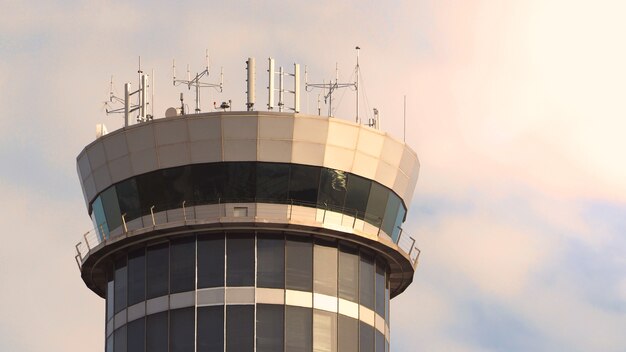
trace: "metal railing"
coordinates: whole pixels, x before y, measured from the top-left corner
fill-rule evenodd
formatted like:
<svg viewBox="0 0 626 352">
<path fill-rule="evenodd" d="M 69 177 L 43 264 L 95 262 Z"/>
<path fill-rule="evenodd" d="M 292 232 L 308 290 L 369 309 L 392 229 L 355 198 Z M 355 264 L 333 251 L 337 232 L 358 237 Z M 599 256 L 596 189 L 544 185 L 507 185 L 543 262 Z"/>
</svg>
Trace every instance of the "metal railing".
<svg viewBox="0 0 626 352">
<path fill-rule="evenodd" d="M 245 199 L 223 203 L 218 199 L 218 203 L 210 204 L 189 205 L 190 202 L 184 201 L 179 204 L 173 204 L 169 207 L 160 205 L 163 209 L 155 213 L 156 205 L 151 206 L 148 213 L 127 221 L 127 213 L 121 214 L 121 226 L 110 231 L 105 223 L 98 224 L 98 226 L 83 234 L 82 240 L 75 245 L 76 251 L 75 260 L 80 270 L 84 259 L 95 250 L 111 241 L 116 241 L 128 237 L 137 232 L 142 232 L 166 225 L 189 225 L 222 221 L 225 218 L 255 218 L 289 222 L 293 219 L 306 220 L 323 225 L 349 228 L 386 237 L 408 255 L 413 266 L 418 262 L 421 251 L 416 245 L 416 240 L 399 226 L 396 240 L 382 230 L 382 218 L 353 209 L 297 201 L 289 203 L 258 199 Z M 250 207 L 245 204 L 250 204 L 254 210 L 252 214 L 247 213 Z M 246 214 L 236 213 L 236 209 L 241 210 L 245 208 Z"/>
</svg>

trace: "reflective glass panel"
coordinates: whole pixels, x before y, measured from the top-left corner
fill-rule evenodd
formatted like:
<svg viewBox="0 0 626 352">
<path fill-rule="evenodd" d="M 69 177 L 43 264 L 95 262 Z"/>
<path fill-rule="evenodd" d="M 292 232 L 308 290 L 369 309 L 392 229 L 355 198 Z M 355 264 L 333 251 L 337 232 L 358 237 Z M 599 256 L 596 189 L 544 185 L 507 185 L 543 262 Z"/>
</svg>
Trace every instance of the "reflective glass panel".
<svg viewBox="0 0 626 352">
<path fill-rule="evenodd" d="M 284 306 L 282 305 L 258 304 L 256 313 L 257 317 L 256 336 L 257 336 L 256 349 L 257 352 L 267 352 L 284 351 Z"/>
<path fill-rule="evenodd" d="M 332 296 L 337 296 L 337 266 L 338 264 L 336 244 L 332 243 L 317 241 L 314 247 L 314 292 Z"/>
<path fill-rule="evenodd" d="M 254 167 L 254 163 L 244 162 L 233 162 L 231 163 L 226 163 L 226 177 L 223 190 L 225 200 L 232 202 L 247 202 L 254 201 L 256 182 L 256 168 Z"/>
<path fill-rule="evenodd" d="M 356 218 L 364 219 L 365 214 L 367 207 L 367 203 L 371 186 L 371 181 L 359 176 L 357 176 L 349 173 L 348 178 L 347 190 L 345 203 L 346 213 L 356 214 Z"/>
<path fill-rule="evenodd" d="M 141 215 L 140 208 L 139 194 L 138 191 L 135 178 L 132 178 L 121 182 L 115 185 L 117 195 L 119 203 L 120 212 L 127 215 L 125 217 L 126 221 L 129 221 L 138 217 Z"/>
<path fill-rule="evenodd" d="M 128 260 L 128 305 L 130 306 L 145 300 L 146 280 L 145 248 L 142 248 L 129 253 Z"/>
<path fill-rule="evenodd" d="M 371 326 L 361 321 L 359 323 L 359 344 L 360 348 L 359 352 L 374 352 L 374 327 Z"/>
<path fill-rule="evenodd" d="M 197 242 L 197 276 L 198 288 L 217 287 L 224 287 L 225 259 L 225 242 L 223 234 L 210 234 L 208 235 L 199 235 Z"/>
<path fill-rule="evenodd" d="M 168 243 L 158 244 L 147 248 L 146 260 L 147 262 L 147 299 L 150 299 L 168 294 L 169 262 L 169 250 Z"/>
<path fill-rule="evenodd" d="M 106 219 L 100 195 L 92 204 L 92 213 L 94 216 L 96 229 L 100 240 L 107 238 L 108 240 L 109 232 L 109 228 Z"/>
<path fill-rule="evenodd" d="M 146 318 L 146 350 L 150 352 L 168 352 L 168 311 L 149 315 Z"/>
<path fill-rule="evenodd" d="M 376 260 L 375 287 L 375 299 L 376 303 L 375 310 L 381 317 L 385 317 L 385 275 L 386 267 L 383 262 Z"/>
<path fill-rule="evenodd" d="M 127 303 L 127 277 L 126 256 L 117 259 L 115 265 L 115 313 L 119 312 L 126 307 Z"/>
<path fill-rule="evenodd" d="M 106 352 L 114 352 L 114 335 L 112 334 L 107 338 L 106 343 Z"/>
<path fill-rule="evenodd" d="M 406 210 L 403 205 L 401 205 L 398 210 L 396 220 L 394 225 L 394 229 L 392 237 L 394 242 L 398 244 L 400 233 L 400 228 L 404 220 L 406 214 Z"/>
<path fill-rule="evenodd" d="M 339 286 L 338 290 L 339 294 L 339 297 L 353 302 L 358 302 L 359 278 L 359 259 L 358 250 L 354 248 L 345 246 L 341 246 L 339 252 L 339 278 L 338 282 Z"/>
<path fill-rule="evenodd" d="M 350 317 L 340 314 L 338 316 L 338 351 L 343 352 L 358 352 L 359 346 L 359 321 Z"/>
<path fill-rule="evenodd" d="M 186 201 L 187 204 L 193 200 L 192 189 L 191 184 L 192 186 L 191 166 L 184 166 L 160 170 L 165 188 L 161 192 L 161 198 L 167 206 L 167 208 L 178 208 L 182 207 L 182 202 Z"/>
<path fill-rule="evenodd" d="M 124 325 L 116 330 L 115 329 L 114 336 L 114 352 L 126 352 L 127 350 L 127 329 L 126 325 Z"/>
<path fill-rule="evenodd" d="M 375 333 L 375 352 L 385 352 L 385 338 L 383 334 L 378 330 L 376 328 Z"/>
<path fill-rule="evenodd" d="M 264 163 L 257 163 L 256 176 L 256 197 L 258 202 L 269 202 L 288 199 L 289 183 L 289 164 L 275 163 Z"/>
<path fill-rule="evenodd" d="M 229 234 L 227 240 L 227 286 L 254 286 L 255 282 L 255 260 L 254 235 L 246 234 Z"/>
<path fill-rule="evenodd" d="M 337 352 L 337 314 L 325 311 L 315 309 L 313 319 L 313 352 Z"/>
<path fill-rule="evenodd" d="M 385 284 L 385 317 L 384 315 L 385 321 L 389 323 L 390 319 L 390 286 L 389 275 L 386 275 Z"/>
<path fill-rule="evenodd" d="M 399 197 L 392 192 L 389 192 L 389 196 L 384 216 L 382 230 L 388 235 L 393 238 L 393 233 L 398 211 L 401 204 Z"/>
<path fill-rule="evenodd" d="M 253 351 L 254 347 L 254 305 L 230 305 L 226 307 L 227 316 L 226 323 L 227 327 L 226 336 L 226 348 L 227 352 L 246 352 Z"/>
<path fill-rule="evenodd" d="M 128 323 L 127 328 L 128 348 L 128 352 L 145 352 L 145 317 L 143 317 Z"/>
<path fill-rule="evenodd" d="M 378 227 L 381 227 L 383 222 L 383 218 L 385 214 L 389 192 L 386 188 L 375 182 L 372 182 L 370 191 L 367 203 L 366 216 L 366 221 Z"/>
<path fill-rule="evenodd" d="M 109 187 L 108 189 L 102 192 L 100 197 L 102 202 L 103 209 L 106 217 L 109 229 L 115 229 L 122 225 L 121 219 L 121 215 L 120 211 L 116 192 L 115 187 Z"/>
<path fill-rule="evenodd" d="M 218 306 L 198 307 L 197 312 L 197 352 L 224 352 L 224 306 Z"/>
<path fill-rule="evenodd" d="M 360 266 L 359 285 L 360 298 L 359 303 L 373 310 L 374 310 L 374 298 L 375 294 L 374 273 L 374 258 L 367 253 L 361 252 Z"/>
<path fill-rule="evenodd" d="M 344 206 L 347 189 L 347 175 L 349 174 L 343 171 L 325 168 L 321 168 L 320 183 L 318 199 L 318 205 L 325 208 L 332 209 L 342 208 Z"/>
<path fill-rule="evenodd" d="M 312 309 L 292 306 L 285 306 L 285 324 L 286 346 L 286 351 L 293 352 L 312 352 Z"/>
<path fill-rule="evenodd" d="M 170 341 L 171 347 L 169 352 L 194 352 L 195 338 L 195 314 L 193 306 L 188 308 L 170 310 Z"/>
<path fill-rule="evenodd" d="M 224 198 L 222 193 L 227 176 L 225 173 L 225 165 L 222 163 L 212 163 L 210 164 L 202 164 L 192 165 L 193 197 L 195 204 L 202 204 L 217 203 L 219 199 L 223 199 Z"/>
<path fill-rule="evenodd" d="M 267 234 L 261 233 L 257 235 L 257 286 L 271 288 L 285 288 L 285 242 L 282 235 Z"/>
<path fill-rule="evenodd" d="M 114 313 L 114 280 L 110 272 L 109 275 L 109 280 L 107 283 L 106 304 L 106 311 L 107 321 L 114 317 Z"/>
<path fill-rule="evenodd" d="M 319 185 L 320 169 L 319 167 L 310 166 L 304 165 L 292 164 L 291 168 L 289 186 L 289 198 L 295 201 L 313 205 L 317 203 L 317 197 Z"/>
<path fill-rule="evenodd" d="M 312 292 L 312 262 L 313 252 L 312 244 L 308 238 L 288 237 L 286 244 L 286 288 L 291 289 Z"/>
<path fill-rule="evenodd" d="M 195 286 L 195 250 L 196 252 L 195 243 L 196 245 L 195 237 L 189 237 L 185 238 L 173 240 L 172 239 L 170 247 L 170 267 L 170 293 L 174 293 L 190 291 L 194 290 Z"/>
</svg>

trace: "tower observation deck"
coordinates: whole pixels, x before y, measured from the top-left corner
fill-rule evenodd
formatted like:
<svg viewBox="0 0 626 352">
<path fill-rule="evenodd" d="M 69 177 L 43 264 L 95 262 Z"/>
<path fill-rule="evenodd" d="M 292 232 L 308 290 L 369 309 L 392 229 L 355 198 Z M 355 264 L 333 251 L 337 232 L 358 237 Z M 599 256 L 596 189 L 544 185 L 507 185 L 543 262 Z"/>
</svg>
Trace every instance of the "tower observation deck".
<svg viewBox="0 0 626 352">
<path fill-rule="evenodd" d="M 375 352 L 390 350 L 390 299 L 403 292 L 412 281 L 419 253 L 413 238 L 401 230 L 417 179 L 419 164 L 416 154 L 406 145 L 383 132 L 340 119 L 284 112 L 234 111 L 192 114 L 151 120 L 116 130 L 93 141 L 77 156 L 77 167 L 86 205 L 95 227 L 77 245 L 77 260 L 84 282 L 94 293 L 106 299 L 106 352 L 282 351 Z"/>
</svg>

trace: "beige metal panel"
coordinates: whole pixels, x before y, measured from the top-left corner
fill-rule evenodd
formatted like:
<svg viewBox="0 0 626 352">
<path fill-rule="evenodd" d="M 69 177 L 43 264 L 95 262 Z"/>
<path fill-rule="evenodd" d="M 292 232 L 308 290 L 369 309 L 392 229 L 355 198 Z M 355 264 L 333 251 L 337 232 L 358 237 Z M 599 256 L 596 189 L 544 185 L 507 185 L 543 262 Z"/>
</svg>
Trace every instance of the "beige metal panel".
<svg viewBox="0 0 626 352">
<path fill-rule="evenodd" d="M 123 133 L 112 133 L 114 134 L 106 135 L 102 140 L 106 154 L 107 160 L 113 160 L 119 158 L 128 154 L 129 152 L 125 134 Z"/>
<path fill-rule="evenodd" d="M 403 144 L 391 138 L 387 137 L 384 140 L 381 155 L 381 159 L 386 162 L 392 166 L 397 168 L 400 164 L 401 159 L 405 148 Z"/>
<path fill-rule="evenodd" d="M 416 165 L 416 170 L 412 173 L 407 187 L 405 191 L 405 197 L 407 204 L 411 202 L 414 192 L 419 175 L 419 165 L 420 164 Z"/>
<path fill-rule="evenodd" d="M 87 151 L 87 155 L 89 159 L 89 163 L 92 171 L 100 167 L 105 164 L 107 160 L 102 143 L 99 141 L 91 145 Z"/>
<path fill-rule="evenodd" d="M 138 319 L 144 316 L 145 316 L 146 310 L 146 304 L 145 302 L 141 302 L 136 304 L 129 307 L 128 308 L 128 322 Z"/>
<path fill-rule="evenodd" d="M 260 139 L 279 140 L 289 140 L 293 139 L 294 127 L 294 119 L 290 116 L 264 116 L 260 115 L 258 122 L 258 134 Z"/>
<path fill-rule="evenodd" d="M 148 315 L 153 314 L 161 312 L 168 310 L 169 304 L 169 296 L 165 295 L 167 296 L 163 296 L 151 299 L 148 300 L 146 306 L 147 304 L 146 313 Z"/>
<path fill-rule="evenodd" d="M 308 292 L 293 290 L 286 290 L 285 301 L 286 305 L 296 306 L 308 308 L 312 308 L 312 293 Z"/>
<path fill-rule="evenodd" d="M 252 161 L 256 160 L 257 152 L 257 141 L 253 139 L 254 140 L 238 140 L 224 140 L 223 145 L 223 149 L 224 161 Z"/>
<path fill-rule="evenodd" d="M 158 154 L 159 168 L 166 168 L 180 166 L 189 164 L 189 154 L 187 146 L 187 143 L 179 143 L 175 144 L 171 144 L 162 146 L 159 146 L 157 150 Z"/>
<path fill-rule="evenodd" d="M 275 162 L 283 162 L 287 163 L 291 162 L 292 158 L 292 142 L 285 140 L 259 140 L 258 149 L 258 161 Z"/>
<path fill-rule="evenodd" d="M 222 161 L 222 144 L 220 140 L 204 140 L 200 141 L 195 141 L 190 143 L 189 146 L 190 159 L 191 163 L 206 163 Z"/>
<path fill-rule="evenodd" d="M 221 117 L 204 117 L 202 118 L 186 118 L 185 121 L 187 121 L 188 127 L 189 137 L 190 141 L 215 140 L 221 140 Z"/>
<path fill-rule="evenodd" d="M 375 312 L 365 306 L 359 305 L 359 319 L 367 324 L 371 326 L 375 326 Z"/>
<path fill-rule="evenodd" d="M 226 287 L 226 304 L 254 304 L 255 300 L 255 287 Z"/>
<path fill-rule="evenodd" d="M 267 304 L 281 304 L 281 305 L 285 303 L 285 290 L 283 289 L 259 288 L 256 288 L 256 303 Z"/>
<path fill-rule="evenodd" d="M 375 178 L 377 182 L 389 188 L 393 188 L 397 174 L 400 173 L 399 169 L 383 161 L 379 161 L 377 170 Z"/>
<path fill-rule="evenodd" d="M 326 145 L 326 150 L 324 156 L 324 161 L 323 165 L 324 167 L 336 169 L 348 172 L 351 172 L 355 153 L 354 149 L 349 149 L 330 145 Z"/>
<path fill-rule="evenodd" d="M 195 304 L 195 291 L 190 291 L 188 292 L 184 292 L 172 294 L 170 296 L 170 309 L 176 309 L 194 306 Z"/>
<path fill-rule="evenodd" d="M 378 158 L 380 157 L 382 150 L 383 144 L 385 137 L 382 133 L 368 128 L 360 128 L 357 146 L 358 151 L 365 154 Z"/>
<path fill-rule="evenodd" d="M 116 314 L 115 313 L 114 320 L 114 328 L 116 329 L 126 324 L 127 322 L 127 311 L 128 310 L 124 309 Z"/>
<path fill-rule="evenodd" d="M 139 124 L 125 130 L 126 137 L 129 150 L 131 153 L 155 147 L 155 141 L 153 129 L 153 123 L 142 123 L 144 124 Z"/>
<path fill-rule="evenodd" d="M 133 170 L 135 175 L 139 175 L 145 173 L 155 170 L 157 167 L 157 157 L 155 148 L 151 148 L 131 153 L 131 162 Z"/>
<path fill-rule="evenodd" d="M 317 293 L 313 293 L 313 308 L 331 312 L 337 313 L 338 309 L 338 297 L 329 296 L 324 294 Z"/>
<path fill-rule="evenodd" d="M 128 231 L 131 231 L 136 229 L 140 229 L 145 227 L 143 221 L 142 217 L 140 217 L 130 221 L 126 221 L 128 222 L 126 223 Z"/>
<path fill-rule="evenodd" d="M 85 180 L 91 173 L 91 168 L 88 157 L 86 153 L 87 152 L 82 152 L 77 159 L 77 168 L 79 175 L 81 181 Z"/>
<path fill-rule="evenodd" d="M 325 148 L 324 144 L 311 143 L 307 142 L 293 141 L 292 158 L 292 163 L 300 164 L 313 165 L 323 165 L 324 160 Z"/>
<path fill-rule="evenodd" d="M 187 131 L 187 125 L 185 121 L 181 118 L 175 118 L 173 119 L 159 119 L 154 123 L 155 131 L 156 142 L 158 146 L 178 143 L 187 142 L 189 139 Z"/>
<path fill-rule="evenodd" d="M 417 159 L 414 153 L 412 153 L 409 149 L 405 148 L 403 151 L 400 162 L 399 167 L 405 175 L 410 176 L 415 170 L 415 168 L 417 164 Z"/>
<path fill-rule="evenodd" d="M 378 165 L 378 159 L 374 157 L 364 154 L 357 150 L 355 157 L 353 165 L 352 172 L 358 175 L 365 177 L 369 179 L 374 179 L 377 171 Z"/>
<path fill-rule="evenodd" d="M 106 333 L 107 337 L 111 335 L 114 331 L 114 320 L 113 318 L 109 320 L 106 325 Z"/>
<path fill-rule="evenodd" d="M 385 321 L 383 317 L 378 314 L 376 314 L 375 317 L 375 328 L 384 335 L 385 333 Z"/>
<path fill-rule="evenodd" d="M 225 289 L 222 287 L 217 288 L 199 289 L 197 292 L 197 305 L 200 306 L 223 305 L 225 301 Z"/>
<path fill-rule="evenodd" d="M 409 179 L 404 173 L 400 172 L 399 171 L 396 178 L 394 183 L 393 190 L 399 195 L 408 207 L 409 202 L 410 204 L 411 199 L 407 199 L 407 192 L 406 194 L 409 184 Z"/>
<path fill-rule="evenodd" d="M 108 166 L 109 168 L 112 183 L 116 183 L 126 179 L 134 175 L 131 164 L 130 158 L 129 154 L 114 160 L 110 161 Z"/>
<path fill-rule="evenodd" d="M 86 198 L 88 203 L 95 197 L 97 193 L 95 183 L 92 176 L 88 176 L 82 183 L 84 187 L 85 197 Z"/>
<path fill-rule="evenodd" d="M 240 140 L 257 140 L 257 115 L 243 116 L 222 116 L 222 138 L 225 140 L 233 139 Z"/>
<path fill-rule="evenodd" d="M 337 146 L 345 148 L 354 150 L 357 145 L 357 141 L 359 133 L 359 128 L 352 124 L 342 120 L 338 119 L 331 119 L 329 122 L 327 142 L 330 145 Z"/>
<path fill-rule="evenodd" d="M 294 141 L 303 141 L 321 144 L 325 144 L 327 142 L 328 130 L 328 119 L 326 118 L 313 117 L 307 116 L 308 117 L 300 116 L 294 119 L 294 130 L 293 137 Z"/>
<path fill-rule="evenodd" d="M 338 310 L 340 314 L 342 314 L 351 317 L 355 319 L 359 319 L 359 306 L 357 303 L 353 302 L 340 298 L 339 299 Z"/>
<path fill-rule="evenodd" d="M 93 177 L 95 184 L 96 188 L 96 192 L 100 192 L 102 191 L 111 185 L 111 177 L 107 165 L 104 165 L 93 171 Z"/>
</svg>

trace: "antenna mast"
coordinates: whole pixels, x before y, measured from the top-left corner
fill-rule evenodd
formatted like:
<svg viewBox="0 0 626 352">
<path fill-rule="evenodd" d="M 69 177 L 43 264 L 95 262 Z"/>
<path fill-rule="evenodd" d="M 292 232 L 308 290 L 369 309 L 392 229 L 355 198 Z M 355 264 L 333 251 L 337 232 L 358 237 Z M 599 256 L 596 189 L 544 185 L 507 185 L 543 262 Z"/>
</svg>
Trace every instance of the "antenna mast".
<svg viewBox="0 0 626 352">
<path fill-rule="evenodd" d="M 284 68 L 280 65 L 279 71 L 275 71 L 275 59 L 269 57 L 268 62 L 269 83 L 268 90 L 268 110 L 273 110 L 274 106 L 275 76 L 277 73 L 279 76 L 279 83 L 278 94 L 279 98 L 278 105 L 279 111 L 282 112 L 285 104 L 284 99 L 284 94 L 285 92 L 293 94 L 293 107 L 287 108 L 299 114 L 300 110 L 300 65 L 294 62 L 294 73 L 285 72 Z M 284 76 L 289 76 L 293 77 L 293 90 L 285 89 L 284 82 Z"/>
<path fill-rule="evenodd" d="M 124 84 L 124 98 L 116 97 L 113 91 L 113 77 L 111 77 L 110 85 L 109 100 L 106 104 L 107 107 L 106 114 L 119 113 L 124 113 L 124 126 L 127 127 L 130 125 L 130 113 L 138 110 L 137 122 L 144 122 L 152 119 L 153 115 L 147 113 L 147 105 L 149 104 L 147 101 L 148 75 L 143 73 L 141 69 L 141 60 L 139 56 L 139 66 L 138 71 L 139 85 L 139 89 L 135 91 L 131 91 L 131 83 L 128 82 Z M 109 103 L 120 103 L 124 106 L 114 109 L 108 109 Z M 131 97 L 136 94 L 138 95 L 138 102 L 135 106 L 131 104 Z"/>
<path fill-rule="evenodd" d="M 359 123 L 359 97 L 358 93 L 359 79 L 359 60 L 358 62 L 360 46 L 355 47 L 357 54 L 357 63 L 355 69 L 356 74 L 356 78 L 355 82 L 351 83 L 338 83 L 338 68 L 336 64 L 335 75 L 336 73 L 335 81 L 329 81 L 329 83 L 308 83 L 308 73 L 305 66 L 305 88 L 307 92 L 308 92 L 315 88 L 323 89 L 324 93 L 324 102 L 328 104 L 328 116 L 332 118 L 332 97 L 333 93 L 336 89 L 343 88 L 353 88 L 356 92 L 356 122 Z M 326 94 L 326 89 L 328 91 Z"/>
<path fill-rule="evenodd" d="M 202 72 L 196 73 L 195 77 L 192 80 L 189 69 L 189 65 L 187 68 L 187 80 L 176 79 L 176 72 L 175 61 L 173 60 L 172 70 L 173 78 L 173 86 L 183 85 L 187 85 L 189 90 L 191 90 L 191 86 L 195 88 L 195 101 L 196 105 L 195 109 L 195 113 L 200 113 L 200 88 L 214 88 L 220 92 L 224 91 L 223 90 L 223 69 L 221 70 L 220 75 L 220 79 L 219 83 L 214 83 L 202 82 L 201 80 L 204 76 L 208 77 L 209 73 L 209 59 L 208 48 L 205 53 L 206 64 L 205 68 Z"/>
</svg>

